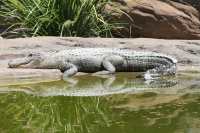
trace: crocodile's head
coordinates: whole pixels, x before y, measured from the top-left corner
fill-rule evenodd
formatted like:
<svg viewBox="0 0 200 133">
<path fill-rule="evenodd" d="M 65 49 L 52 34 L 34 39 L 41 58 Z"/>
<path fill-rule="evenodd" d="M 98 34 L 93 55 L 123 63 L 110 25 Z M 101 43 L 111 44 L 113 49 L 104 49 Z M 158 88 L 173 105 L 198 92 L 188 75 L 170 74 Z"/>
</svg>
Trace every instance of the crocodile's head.
<svg viewBox="0 0 200 133">
<path fill-rule="evenodd" d="M 41 67 L 42 61 L 43 63 L 44 58 L 43 54 L 39 53 L 29 53 L 26 57 L 20 58 L 15 59 L 8 62 L 8 66 L 11 68 L 21 68 L 19 67 L 24 68 L 37 68 Z"/>
</svg>

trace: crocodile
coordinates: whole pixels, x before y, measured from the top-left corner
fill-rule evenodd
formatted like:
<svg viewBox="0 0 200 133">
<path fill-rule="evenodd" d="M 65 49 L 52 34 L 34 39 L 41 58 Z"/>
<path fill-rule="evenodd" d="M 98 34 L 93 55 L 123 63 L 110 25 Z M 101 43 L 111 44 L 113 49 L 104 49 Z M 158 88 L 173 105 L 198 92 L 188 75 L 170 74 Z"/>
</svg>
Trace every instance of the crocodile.
<svg viewBox="0 0 200 133">
<path fill-rule="evenodd" d="M 94 75 L 111 74 L 118 72 L 145 72 L 144 77 L 146 79 L 151 79 L 155 77 L 159 77 L 167 75 L 176 75 L 176 68 L 177 60 L 170 56 L 159 53 L 153 52 L 141 52 L 126 48 L 72 48 L 70 49 L 64 50 L 54 53 L 40 53 L 34 52 L 30 53 L 25 57 L 12 60 L 7 63 L 10 68 L 17 68 L 21 67 L 25 68 L 44 69 L 60 69 L 63 74 L 63 78 L 67 78 L 74 75 L 78 72 L 94 73 Z"/>
</svg>

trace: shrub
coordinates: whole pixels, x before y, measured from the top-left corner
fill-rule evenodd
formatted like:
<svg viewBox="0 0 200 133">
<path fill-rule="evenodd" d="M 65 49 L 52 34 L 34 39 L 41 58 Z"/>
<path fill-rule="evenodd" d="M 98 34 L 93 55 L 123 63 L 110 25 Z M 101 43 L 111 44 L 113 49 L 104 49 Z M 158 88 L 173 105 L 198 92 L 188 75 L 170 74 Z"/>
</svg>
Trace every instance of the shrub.
<svg viewBox="0 0 200 133">
<path fill-rule="evenodd" d="M 81 36 L 85 37 L 92 36 L 101 36 L 108 37 L 112 36 L 111 31 L 112 25 L 107 23 L 101 13 L 102 10 L 106 2 L 105 0 L 2 0 L 0 11 L 0 17 L 2 17 L 6 20 L 9 25 L 9 27 L 3 34 L 9 33 L 18 34 L 21 36 L 35 36 L 39 35 L 50 36 Z"/>
</svg>

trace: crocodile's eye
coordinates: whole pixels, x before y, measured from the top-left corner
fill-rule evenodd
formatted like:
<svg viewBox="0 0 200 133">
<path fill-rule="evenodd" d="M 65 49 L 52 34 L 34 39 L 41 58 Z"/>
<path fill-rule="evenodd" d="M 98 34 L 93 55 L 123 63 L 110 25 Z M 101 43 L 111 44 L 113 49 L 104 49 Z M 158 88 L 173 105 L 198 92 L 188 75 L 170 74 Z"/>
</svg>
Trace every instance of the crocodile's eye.
<svg viewBox="0 0 200 133">
<path fill-rule="evenodd" d="M 31 52 L 28 56 L 28 57 L 32 57 L 33 55 Z"/>
</svg>

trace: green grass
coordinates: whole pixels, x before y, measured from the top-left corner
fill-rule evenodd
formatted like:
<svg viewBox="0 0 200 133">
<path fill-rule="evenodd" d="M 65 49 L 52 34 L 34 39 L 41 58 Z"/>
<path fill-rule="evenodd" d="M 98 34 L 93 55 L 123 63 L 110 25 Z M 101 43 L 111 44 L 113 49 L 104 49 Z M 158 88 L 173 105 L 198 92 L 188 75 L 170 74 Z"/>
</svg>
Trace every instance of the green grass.
<svg viewBox="0 0 200 133">
<path fill-rule="evenodd" d="M 9 26 L 9 27 L 3 34 L 7 32 L 15 34 L 19 34 L 19 36 L 36 36 L 40 35 L 47 36 L 81 36 L 85 37 L 94 36 L 111 37 L 112 35 L 111 33 L 112 25 L 105 21 L 102 11 L 107 0 L 2 0 L 1 3 L 0 13 L 0 17 L 4 18 Z"/>
</svg>

